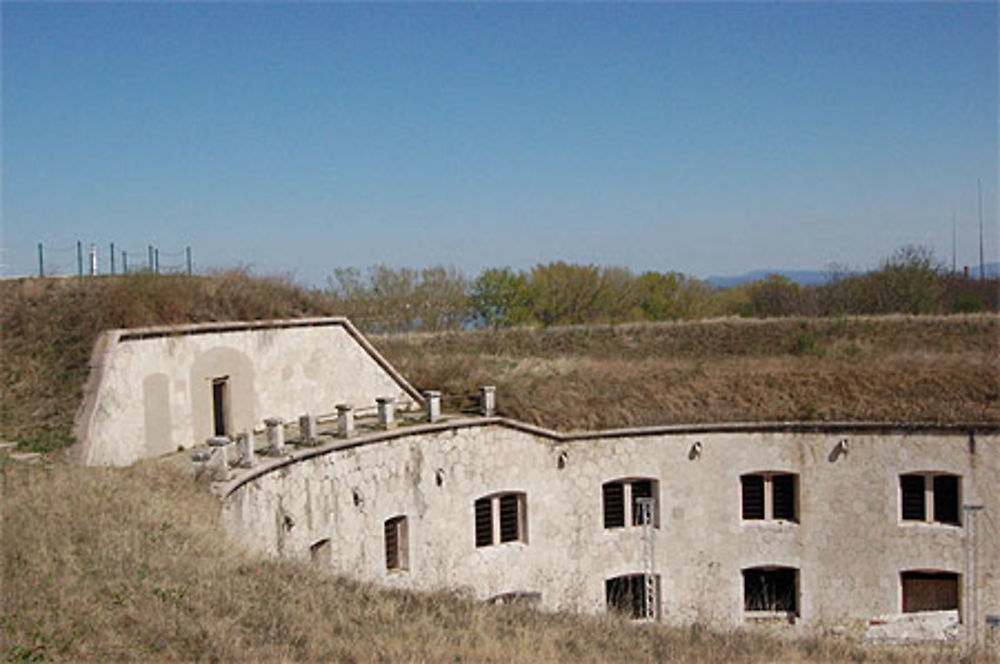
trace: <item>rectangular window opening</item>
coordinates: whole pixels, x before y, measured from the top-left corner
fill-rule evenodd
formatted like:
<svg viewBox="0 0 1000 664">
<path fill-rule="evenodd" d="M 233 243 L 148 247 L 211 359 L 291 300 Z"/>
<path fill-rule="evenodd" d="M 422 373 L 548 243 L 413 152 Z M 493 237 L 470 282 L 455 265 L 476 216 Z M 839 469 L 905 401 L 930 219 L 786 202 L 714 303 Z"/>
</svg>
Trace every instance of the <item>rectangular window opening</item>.
<svg viewBox="0 0 1000 664">
<path fill-rule="evenodd" d="M 407 520 L 405 516 L 398 516 L 386 520 L 384 524 L 384 537 L 386 564 L 386 570 L 408 570 L 408 543 Z"/>
<path fill-rule="evenodd" d="M 775 568 L 752 568 L 743 570 L 744 584 L 744 610 L 749 611 L 796 614 L 798 609 L 797 600 L 797 570 L 793 568 L 773 567 Z"/>
<path fill-rule="evenodd" d="M 959 610 L 959 574 L 949 572 L 935 572 L 911 571 L 901 573 L 902 597 L 902 609 L 904 613 L 927 611 Z"/>
<path fill-rule="evenodd" d="M 658 616 L 660 592 L 660 575 L 633 574 L 613 578 L 605 580 L 606 604 L 609 610 L 621 613 L 633 619 L 655 620 Z"/>
<path fill-rule="evenodd" d="M 932 472 L 900 475 L 900 518 L 905 521 L 936 523 L 954 526 L 961 526 L 961 477 L 956 475 Z"/>
</svg>

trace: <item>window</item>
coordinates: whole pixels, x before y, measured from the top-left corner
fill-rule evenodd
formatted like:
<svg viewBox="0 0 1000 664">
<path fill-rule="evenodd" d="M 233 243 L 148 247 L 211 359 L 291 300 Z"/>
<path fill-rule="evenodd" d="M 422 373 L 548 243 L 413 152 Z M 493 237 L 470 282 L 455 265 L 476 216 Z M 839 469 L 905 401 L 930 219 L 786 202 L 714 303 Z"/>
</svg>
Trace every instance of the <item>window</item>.
<svg viewBox="0 0 1000 664">
<path fill-rule="evenodd" d="M 906 571 L 901 573 L 902 603 L 902 609 L 903 613 L 926 611 L 957 610 L 959 606 L 959 577 L 957 573 L 938 571 Z"/>
<path fill-rule="evenodd" d="M 742 516 L 743 520 L 760 520 L 798 522 L 798 488 L 798 475 L 787 473 L 767 473 L 746 474 L 741 476 L 741 494 Z"/>
<path fill-rule="evenodd" d="M 405 571 L 409 568 L 408 559 L 408 529 L 406 516 L 397 516 L 384 521 L 384 537 L 386 564 L 386 569 L 390 571 L 395 570 Z"/>
<path fill-rule="evenodd" d="M 937 523 L 960 526 L 960 476 L 940 473 L 916 473 L 900 475 L 900 507 L 902 521 L 913 521 Z"/>
<path fill-rule="evenodd" d="M 474 502 L 475 543 L 476 547 L 484 547 L 498 543 L 517 542 L 527 542 L 527 528 L 526 499 L 524 493 L 509 492 L 479 498 Z"/>
<path fill-rule="evenodd" d="M 228 435 L 229 431 L 228 423 L 229 419 L 228 415 L 229 387 L 229 378 L 227 377 L 216 378 L 212 380 L 213 416 L 214 435 L 222 437 Z"/>
<path fill-rule="evenodd" d="M 650 479 L 641 478 L 607 482 L 602 487 L 604 527 L 608 529 L 624 527 L 627 523 L 633 526 L 643 526 L 642 500 L 651 500 L 652 510 L 650 516 L 653 527 L 659 527 L 658 490 L 658 481 Z"/>
<path fill-rule="evenodd" d="M 755 567 L 742 570 L 744 586 L 744 611 L 751 612 L 782 613 L 796 615 L 798 610 L 797 594 L 798 596 L 798 570 L 794 568 L 780 567 Z"/>
<path fill-rule="evenodd" d="M 634 619 L 641 619 L 654 620 L 659 616 L 660 575 L 634 574 L 612 578 L 605 580 L 606 604 L 609 610 L 619 612 Z"/>
</svg>

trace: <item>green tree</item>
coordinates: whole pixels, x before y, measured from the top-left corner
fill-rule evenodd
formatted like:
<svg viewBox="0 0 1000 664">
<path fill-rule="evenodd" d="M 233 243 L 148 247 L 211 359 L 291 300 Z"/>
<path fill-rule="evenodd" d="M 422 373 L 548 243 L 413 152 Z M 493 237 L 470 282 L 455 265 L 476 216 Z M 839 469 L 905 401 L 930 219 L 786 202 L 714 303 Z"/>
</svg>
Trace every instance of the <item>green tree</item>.
<svg viewBox="0 0 1000 664">
<path fill-rule="evenodd" d="M 485 269 L 472 283 L 469 296 L 469 306 L 473 321 L 480 326 L 496 328 L 528 323 L 532 320 L 531 307 L 531 296 L 527 276 L 521 271 L 514 272 L 510 267 Z"/>
</svg>

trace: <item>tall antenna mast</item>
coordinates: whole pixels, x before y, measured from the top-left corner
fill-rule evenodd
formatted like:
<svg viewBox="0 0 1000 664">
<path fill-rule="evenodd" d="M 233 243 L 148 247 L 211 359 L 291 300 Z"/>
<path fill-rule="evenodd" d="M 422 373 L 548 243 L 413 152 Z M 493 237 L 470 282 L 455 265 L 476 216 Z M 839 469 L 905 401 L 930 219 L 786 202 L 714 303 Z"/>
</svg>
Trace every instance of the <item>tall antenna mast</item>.
<svg viewBox="0 0 1000 664">
<path fill-rule="evenodd" d="M 985 281 L 985 267 L 984 260 L 983 237 L 983 209 L 982 196 L 981 179 L 977 179 L 978 197 L 979 227 L 979 249 L 980 271 L 980 277 L 981 281 Z"/>
<path fill-rule="evenodd" d="M 956 273 L 957 269 L 956 250 L 956 215 L 953 208 L 952 213 L 952 274 Z"/>
</svg>

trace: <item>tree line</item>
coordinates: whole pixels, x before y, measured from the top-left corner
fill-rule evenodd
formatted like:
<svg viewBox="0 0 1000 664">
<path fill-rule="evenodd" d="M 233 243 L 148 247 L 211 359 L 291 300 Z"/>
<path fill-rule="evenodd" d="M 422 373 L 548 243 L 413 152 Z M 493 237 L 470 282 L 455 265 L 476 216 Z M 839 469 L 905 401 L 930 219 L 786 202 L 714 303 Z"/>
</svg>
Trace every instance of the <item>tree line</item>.
<svg viewBox="0 0 1000 664">
<path fill-rule="evenodd" d="M 934 314 L 998 311 L 1000 279 L 975 280 L 946 270 L 925 247 L 906 246 L 892 253 L 871 270 L 860 272 L 831 267 L 827 283 L 805 287 L 775 273 L 752 283 L 716 290 L 707 283 L 678 272 L 634 272 L 626 268 L 556 262 L 536 265 L 530 269 L 488 268 L 472 279 L 454 268 L 436 267 L 420 269 L 373 266 L 363 272 L 357 268 L 335 268 L 324 292 L 338 310 L 367 330 L 379 332 L 430 331 L 476 327 L 540 326 L 696 319 L 721 316 L 765 317 L 862 315 L 895 313 Z"/>
</svg>

